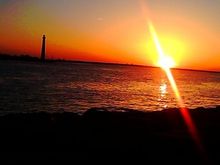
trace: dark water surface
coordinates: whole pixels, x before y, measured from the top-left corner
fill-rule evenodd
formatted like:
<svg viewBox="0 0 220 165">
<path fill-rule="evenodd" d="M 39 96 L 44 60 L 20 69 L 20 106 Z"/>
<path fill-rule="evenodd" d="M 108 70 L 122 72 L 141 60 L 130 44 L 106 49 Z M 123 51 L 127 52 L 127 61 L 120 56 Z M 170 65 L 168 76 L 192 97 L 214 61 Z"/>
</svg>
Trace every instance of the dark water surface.
<svg viewBox="0 0 220 165">
<path fill-rule="evenodd" d="M 16 112 L 35 112 L 39 111 L 56 112 L 66 111 L 84 113 L 87 109 L 95 107 L 113 109 L 121 109 L 126 108 L 144 111 L 150 111 L 161 110 L 165 108 L 178 107 L 175 97 L 164 72 L 158 68 L 102 64 L 84 63 L 77 63 L 57 62 L 47 63 L 8 61 L 0 61 L 0 114 Z M 173 74 L 185 104 L 188 108 L 205 107 L 212 107 L 220 104 L 220 73 L 178 70 L 172 70 Z"/>
</svg>

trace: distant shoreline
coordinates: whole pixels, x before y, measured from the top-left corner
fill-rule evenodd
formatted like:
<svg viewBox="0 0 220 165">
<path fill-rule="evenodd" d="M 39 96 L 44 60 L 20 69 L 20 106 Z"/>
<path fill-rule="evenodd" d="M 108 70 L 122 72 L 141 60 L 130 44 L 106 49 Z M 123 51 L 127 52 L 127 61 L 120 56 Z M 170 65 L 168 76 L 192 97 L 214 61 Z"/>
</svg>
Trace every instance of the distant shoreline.
<svg viewBox="0 0 220 165">
<path fill-rule="evenodd" d="M 158 68 L 160 67 L 150 66 L 134 64 L 124 64 L 118 63 L 104 62 L 86 61 L 73 60 L 57 59 L 48 59 L 43 62 L 60 62 L 75 63 L 82 63 L 99 64 L 111 65 L 128 66 L 142 67 L 151 68 Z M 40 59 L 40 58 L 24 54 L 25 55 L 14 55 L 4 54 L 0 54 L 0 61 L 3 60 L 8 60 L 25 61 L 38 62 L 42 62 Z M 183 70 L 187 71 L 202 72 L 220 73 L 220 71 L 208 70 L 190 69 L 176 68 L 172 68 L 172 70 Z"/>
</svg>

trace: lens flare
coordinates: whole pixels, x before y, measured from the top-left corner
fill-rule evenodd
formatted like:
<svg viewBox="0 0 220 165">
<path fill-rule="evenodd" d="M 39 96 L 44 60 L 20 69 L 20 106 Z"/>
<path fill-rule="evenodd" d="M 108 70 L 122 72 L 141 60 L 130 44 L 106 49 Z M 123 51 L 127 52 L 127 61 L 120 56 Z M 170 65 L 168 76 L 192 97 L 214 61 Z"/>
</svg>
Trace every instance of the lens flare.
<svg viewBox="0 0 220 165">
<path fill-rule="evenodd" d="M 197 130 L 190 115 L 188 110 L 184 104 L 184 103 L 181 96 L 171 71 L 170 68 L 174 66 L 174 63 L 171 58 L 165 55 L 161 46 L 155 29 L 152 23 L 149 21 L 148 25 L 151 36 L 152 37 L 158 53 L 159 57 L 159 62 L 160 66 L 165 72 L 169 81 L 178 103 L 180 108 L 180 111 L 186 124 L 188 128 L 189 132 L 196 143 L 201 151 L 203 151 L 203 148 L 200 141 Z"/>
</svg>

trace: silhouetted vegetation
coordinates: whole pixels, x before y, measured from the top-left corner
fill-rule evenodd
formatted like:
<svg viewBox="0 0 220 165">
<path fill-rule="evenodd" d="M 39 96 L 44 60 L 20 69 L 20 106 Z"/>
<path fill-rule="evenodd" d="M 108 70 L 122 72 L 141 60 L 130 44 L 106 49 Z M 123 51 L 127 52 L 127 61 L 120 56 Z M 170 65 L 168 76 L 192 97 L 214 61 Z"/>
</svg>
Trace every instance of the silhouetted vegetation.
<svg viewBox="0 0 220 165">
<path fill-rule="evenodd" d="M 24 54 L 26 55 L 12 55 L 4 54 L 0 54 L 0 60 L 14 60 L 29 61 L 37 61 L 41 60 L 37 57 L 35 57 L 28 55 Z"/>
<path fill-rule="evenodd" d="M 10 60 L 25 61 L 34 61 L 38 62 L 42 60 L 41 59 L 37 57 L 35 57 L 31 55 L 23 54 L 25 55 L 14 55 L 4 54 L 0 54 L 0 60 Z M 48 59 L 44 61 L 47 62 L 70 62 L 72 61 L 68 61 L 63 59 Z"/>
</svg>

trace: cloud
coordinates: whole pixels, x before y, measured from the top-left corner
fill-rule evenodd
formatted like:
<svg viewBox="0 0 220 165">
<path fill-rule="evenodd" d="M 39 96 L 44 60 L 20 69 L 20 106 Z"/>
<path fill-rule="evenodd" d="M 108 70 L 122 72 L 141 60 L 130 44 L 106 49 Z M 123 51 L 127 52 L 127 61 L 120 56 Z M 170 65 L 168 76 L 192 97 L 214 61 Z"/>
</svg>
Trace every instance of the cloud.
<svg viewBox="0 0 220 165">
<path fill-rule="evenodd" d="M 98 21 L 102 21 L 105 20 L 101 17 L 98 17 L 97 20 Z"/>
</svg>

